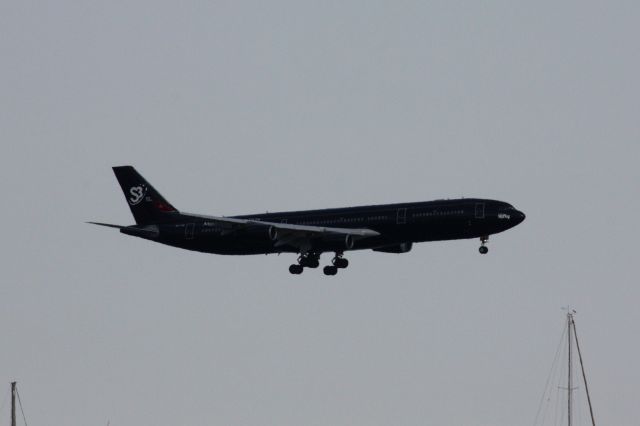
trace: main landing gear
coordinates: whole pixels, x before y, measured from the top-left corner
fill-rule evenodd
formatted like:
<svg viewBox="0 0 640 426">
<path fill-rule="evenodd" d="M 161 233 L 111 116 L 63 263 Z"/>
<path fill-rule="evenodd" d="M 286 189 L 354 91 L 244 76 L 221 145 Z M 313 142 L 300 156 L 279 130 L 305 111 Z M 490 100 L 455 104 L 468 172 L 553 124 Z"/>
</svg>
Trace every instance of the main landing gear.
<svg viewBox="0 0 640 426">
<path fill-rule="evenodd" d="M 487 254 L 489 250 L 488 247 L 487 248 L 485 244 L 488 242 L 489 237 L 487 236 L 480 237 L 481 245 L 479 248 L 479 253 L 482 254 Z"/>
<path fill-rule="evenodd" d="M 336 255 L 332 260 L 332 264 L 338 268 L 341 269 L 347 268 L 349 264 L 349 262 L 346 258 L 342 258 L 343 254 L 336 254 Z"/>
<path fill-rule="evenodd" d="M 289 273 L 297 275 L 302 273 L 305 267 L 310 268 L 317 268 L 319 265 L 319 261 L 320 253 L 306 253 L 298 257 L 298 263 L 290 265 L 289 269 Z M 330 265 L 325 266 L 323 269 L 323 273 L 328 276 L 332 276 L 337 274 L 338 269 L 343 269 L 348 267 L 349 263 L 347 259 L 343 258 L 343 253 L 338 252 L 332 260 Z"/>
<path fill-rule="evenodd" d="M 318 253 L 307 253 L 303 255 L 302 255 L 298 258 L 298 262 L 300 266 L 304 267 L 313 268 L 317 268 L 319 265 L 319 260 L 320 254 Z"/>
<path fill-rule="evenodd" d="M 297 275 L 303 273 L 304 267 L 311 268 L 317 268 L 319 265 L 319 261 L 320 253 L 314 253 L 308 252 L 298 257 L 298 263 L 290 265 L 289 269 L 289 273 Z"/>
<path fill-rule="evenodd" d="M 325 275 L 332 276 L 337 274 L 338 269 L 343 269 L 348 267 L 349 263 L 348 259 L 343 258 L 343 253 L 336 253 L 335 257 L 331 260 L 332 265 L 328 265 L 323 268 L 323 272 Z"/>
<path fill-rule="evenodd" d="M 332 276 L 337 274 L 337 272 L 338 268 L 336 266 L 328 265 L 323 268 L 323 273 L 328 276 Z"/>
<path fill-rule="evenodd" d="M 292 275 L 293 274 L 297 275 L 302 273 L 304 268 L 301 265 L 297 264 L 292 264 L 291 266 L 290 264 L 289 271 Z"/>
</svg>

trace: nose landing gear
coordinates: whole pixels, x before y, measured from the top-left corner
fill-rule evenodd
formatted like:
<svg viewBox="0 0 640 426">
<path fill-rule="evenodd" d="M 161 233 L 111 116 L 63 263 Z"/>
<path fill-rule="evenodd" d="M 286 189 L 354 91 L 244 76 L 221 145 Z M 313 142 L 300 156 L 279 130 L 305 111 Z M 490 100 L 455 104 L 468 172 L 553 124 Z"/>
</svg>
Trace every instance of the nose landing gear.
<svg viewBox="0 0 640 426">
<path fill-rule="evenodd" d="M 487 248 L 485 244 L 488 242 L 489 237 L 487 236 L 480 237 L 481 245 L 479 248 L 479 253 L 482 254 L 487 254 L 489 250 L 488 247 Z"/>
</svg>

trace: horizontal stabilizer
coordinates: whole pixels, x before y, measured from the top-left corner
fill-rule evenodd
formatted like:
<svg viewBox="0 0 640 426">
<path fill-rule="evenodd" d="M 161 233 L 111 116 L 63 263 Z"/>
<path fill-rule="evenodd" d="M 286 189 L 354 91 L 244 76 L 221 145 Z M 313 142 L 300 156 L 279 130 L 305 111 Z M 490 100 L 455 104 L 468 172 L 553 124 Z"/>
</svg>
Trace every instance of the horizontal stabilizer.
<svg viewBox="0 0 640 426">
<path fill-rule="evenodd" d="M 96 222 L 87 222 L 85 223 L 91 224 L 108 227 L 119 229 L 126 228 L 126 226 L 122 226 L 113 224 L 102 223 Z"/>
</svg>

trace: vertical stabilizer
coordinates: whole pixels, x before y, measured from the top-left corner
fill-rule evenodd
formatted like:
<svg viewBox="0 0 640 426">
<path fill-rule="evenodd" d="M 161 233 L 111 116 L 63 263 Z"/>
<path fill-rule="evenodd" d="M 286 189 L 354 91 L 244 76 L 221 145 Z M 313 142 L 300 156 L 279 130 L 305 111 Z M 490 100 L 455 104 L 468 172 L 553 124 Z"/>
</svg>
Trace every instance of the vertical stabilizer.
<svg viewBox="0 0 640 426">
<path fill-rule="evenodd" d="M 121 187 L 135 220 L 137 224 L 147 224 L 161 222 L 166 219 L 168 214 L 177 211 L 166 199 L 131 166 L 119 166 L 113 168 L 114 173 Z"/>
</svg>

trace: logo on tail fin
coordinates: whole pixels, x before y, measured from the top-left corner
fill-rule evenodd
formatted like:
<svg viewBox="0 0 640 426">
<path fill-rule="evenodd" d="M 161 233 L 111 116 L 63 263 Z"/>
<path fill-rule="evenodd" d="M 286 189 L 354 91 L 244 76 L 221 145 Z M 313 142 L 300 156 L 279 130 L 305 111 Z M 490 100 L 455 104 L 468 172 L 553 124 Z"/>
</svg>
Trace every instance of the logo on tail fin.
<svg viewBox="0 0 640 426">
<path fill-rule="evenodd" d="M 128 201 L 130 205 L 136 205 L 140 203 L 143 199 L 147 192 L 147 187 L 143 185 L 138 185 L 140 186 L 135 186 L 130 188 L 129 191 L 130 196 L 128 197 Z"/>
</svg>

